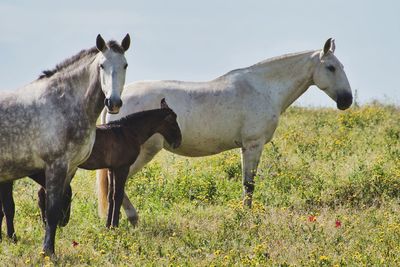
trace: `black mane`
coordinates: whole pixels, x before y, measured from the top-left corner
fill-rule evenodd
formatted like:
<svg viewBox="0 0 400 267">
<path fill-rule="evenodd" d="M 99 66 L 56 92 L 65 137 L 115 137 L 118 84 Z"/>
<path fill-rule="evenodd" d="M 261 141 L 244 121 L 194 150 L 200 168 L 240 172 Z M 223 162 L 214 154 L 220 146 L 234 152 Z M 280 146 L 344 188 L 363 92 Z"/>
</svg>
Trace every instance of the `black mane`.
<svg viewBox="0 0 400 267">
<path fill-rule="evenodd" d="M 82 50 L 77 54 L 71 57 L 56 65 L 56 67 L 50 70 L 44 70 L 40 75 L 38 79 L 48 78 L 52 76 L 56 73 L 71 65 L 77 61 L 87 56 L 97 54 L 99 50 L 95 47 L 93 47 L 89 49 Z M 116 41 L 112 40 L 107 43 L 107 47 L 117 53 L 124 54 L 124 50 Z"/>
</svg>

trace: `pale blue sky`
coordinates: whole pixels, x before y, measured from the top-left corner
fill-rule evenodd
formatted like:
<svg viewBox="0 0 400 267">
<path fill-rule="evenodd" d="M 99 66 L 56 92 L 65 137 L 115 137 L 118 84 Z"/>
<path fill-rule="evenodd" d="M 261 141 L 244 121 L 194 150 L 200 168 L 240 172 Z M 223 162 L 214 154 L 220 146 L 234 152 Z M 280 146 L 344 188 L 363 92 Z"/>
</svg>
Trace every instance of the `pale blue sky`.
<svg viewBox="0 0 400 267">
<path fill-rule="evenodd" d="M 62 1 L 0 0 L 0 90 L 14 89 L 35 79 L 42 70 L 54 67 L 57 63 L 85 48 L 94 47 L 96 35 L 100 33 L 107 39 L 121 40 L 128 31 L 132 38 L 132 47 L 127 53 L 128 62 L 127 83 L 145 79 L 171 79 L 201 81 L 210 80 L 232 69 L 245 67 L 267 58 L 293 52 L 321 48 L 328 37 L 336 38 L 336 54 L 344 65 L 352 88 L 358 90 L 359 99 L 363 102 L 373 99 L 385 100 L 400 105 L 399 66 L 400 54 L 400 1 L 348 1 L 292 0 L 268 1 L 264 0 L 234 1 L 211 0 L 193 1 L 184 0 L 152 1 L 80 1 L 76 0 Z M 327 96 L 314 87 L 301 97 L 299 103 L 305 105 L 336 106 Z"/>
</svg>

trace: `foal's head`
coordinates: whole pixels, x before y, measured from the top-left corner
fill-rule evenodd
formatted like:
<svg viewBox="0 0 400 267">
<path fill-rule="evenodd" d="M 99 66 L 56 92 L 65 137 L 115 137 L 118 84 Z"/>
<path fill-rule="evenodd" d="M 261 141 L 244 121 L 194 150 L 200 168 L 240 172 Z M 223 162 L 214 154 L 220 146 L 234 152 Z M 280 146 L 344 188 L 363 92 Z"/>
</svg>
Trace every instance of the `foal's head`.
<svg viewBox="0 0 400 267">
<path fill-rule="evenodd" d="M 177 116 L 175 112 L 171 109 L 169 107 L 166 102 L 164 98 L 161 101 L 161 108 L 165 113 L 166 116 L 164 118 L 158 127 L 157 133 L 158 132 L 163 135 L 167 142 L 171 147 L 175 149 L 179 147 L 180 146 L 182 137 L 181 132 L 179 126 L 177 122 Z"/>
<path fill-rule="evenodd" d="M 319 61 L 313 75 L 313 79 L 316 86 L 318 87 L 334 100 L 337 104 L 337 107 L 342 110 L 349 108 L 351 106 L 353 98 L 351 88 L 342 64 L 334 54 L 335 48 L 335 41 L 331 38 L 326 41 L 323 49 L 321 51 L 319 57 Z"/>
<path fill-rule="evenodd" d="M 104 93 L 105 97 L 104 103 L 108 112 L 113 114 L 118 113 L 120 108 L 122 105 L 121 95 L 125 82 L 126 69 L 128 65 L 124 55 L 124 52 L 130 47 L 130 37 L 128 33 L 125 37 L 120 45 L 113 41 L 106 43 L 99 33 L 96 40 L 96 46 L 99 52 L 98 65 L 100 73 L 100 81 L 103 93 Z"/>
</svg>

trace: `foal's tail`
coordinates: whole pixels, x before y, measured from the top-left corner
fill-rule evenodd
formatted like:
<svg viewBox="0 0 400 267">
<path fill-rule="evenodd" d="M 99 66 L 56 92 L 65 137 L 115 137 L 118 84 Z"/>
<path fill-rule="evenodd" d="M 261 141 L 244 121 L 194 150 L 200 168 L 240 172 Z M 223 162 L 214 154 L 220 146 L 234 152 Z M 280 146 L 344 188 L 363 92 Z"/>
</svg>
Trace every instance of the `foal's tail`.
<svg viewBox="0 0 400 267">
<path fill-rule="evenodd" d="M 98 212 L 100 217 L 102 218 L 106 217 L 108 208 L 108 182 L 107 169 L 101 169 L 96 171 L 96 185 L 97 189 L 98 205 Z M 103 109 L 103 110 L 100 116 L 100 123 L 102 124 L 106 123 L 106 109 Z"/>
<path fill-rule="evenodd" d="M 98 205 L 98 211 L 99 215 L 101 218 L 105 218 L 107 214 L 108 204 L 108 182 L 107 169 L 101 169 L 96 171 L 96 185 L 97 189 Z"/>
</svg>

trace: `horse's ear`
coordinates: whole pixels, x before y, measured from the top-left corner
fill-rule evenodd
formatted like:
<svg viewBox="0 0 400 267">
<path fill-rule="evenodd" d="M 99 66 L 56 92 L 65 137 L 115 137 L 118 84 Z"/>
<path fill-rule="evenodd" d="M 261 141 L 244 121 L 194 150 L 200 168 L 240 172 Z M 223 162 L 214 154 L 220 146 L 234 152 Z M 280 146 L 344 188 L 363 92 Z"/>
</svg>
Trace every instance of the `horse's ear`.
<svg viewBox="0 0 400 267">
<path fill-rule="evenodd" d="M 126 35 L 123 40 L 122 39 L 121 45 L 125 52 L 126 51 L 129 49 L 131 40 L 130 41 L 130 36 L 131 35 L 127 34 Z"/>
<path fill-rule="evenodd" d="M 164 109 L 170 109 L 166 102 L 165 98 L 163 98 L 160 103 L 161 108 Z"/>
<path fill-rule="evenodd" d="M 101 36 L 99 33 L 96 39 L 96 46 L 99 51 L 102 52 L 106 49 L 106 44 L 104 40 Z"/>
<path fill-rule="evenodd" d="M 325 43 L 323 50 L 323 54 L 326 55 L 329 51 L 334 52 L 335 47 L 334 40 L 331 38 L 329 38 Z"/>
<path fill-rule="evenodd" d="M 332 39 L 331 44 L 331 49 L 330 49 L 332 52 L 333 54 L 335 51 L 336 46 L 335 43 L 335 39 Z"/>
</svg>

